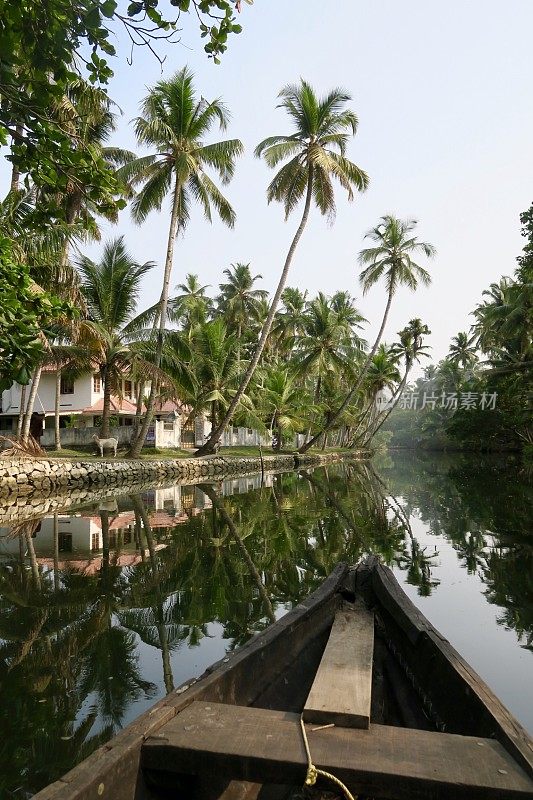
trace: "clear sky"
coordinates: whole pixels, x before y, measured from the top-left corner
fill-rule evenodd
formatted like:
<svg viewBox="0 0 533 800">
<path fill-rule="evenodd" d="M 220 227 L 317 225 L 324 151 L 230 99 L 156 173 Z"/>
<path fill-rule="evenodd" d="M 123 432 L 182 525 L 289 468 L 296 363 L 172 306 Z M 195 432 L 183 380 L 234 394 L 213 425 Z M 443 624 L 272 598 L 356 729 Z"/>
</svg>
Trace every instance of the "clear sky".
<svg viewBox="0 0 533 800">
<path fill-rule="evenodd" d="M 285 253 L 299 219 L 298 211 L 285 223 L 280 205 L 266 206 L 265 190 L 272 174 L 253 155 L 254 146 L 266 136 L 291 130 L 283 112 L 275 107 L 279 88 L 304 76 L 322 94 L 337 85 L 348 89 L 361 124 L 347 155 L 370 175 L 370 189 L 350 204 L 339 189 L 337 220 L 331 228 L 315 210 L 296 255 L 288 282 L 312 293 L 349 289 L 370 324 L 367 339 L 376 333 L 385 302 L 385 290 L 379 286 L 362 298 L 356 260 L 365 233 L 385 212 L 419 220 L 419 236 L 435 245 L 439 254 L 429 266 L 434 279 L 431 288 L 397 294 L 387 330 L 388 340 L 413 317 L 420 317 L 430 326 L 434 361 L 446 354 L 450 337 L 470 324 L 469 314 L 490 282 L 512 272 L 523 243 L 519 231 L 519 214 L 533 202 L 533 47 L 533 3 L 529 0 L 451 0 L 335 0 L 256 0 L 252 7 L 243 3 L 243 34 L 231 38 L 220 67 L 207 60 L 194 22 L 186 22 L 181 43 L 160 50 L 168 55 L 162 74 L 167 77 L 187 63 L 195 73 L 198 92 L 209 100 L 220 95 L 231 110 L 232 120 L 226 136 L 241 138 L 247 150 L 226 193 L 237 211 L 237 226 L 230 232 L 220 223 L 206 224 L 199 208 L 176 248 L 172 286 L 182 281 L 187 272 L 197 272 L 202 283 L 217 286 L 223 269 L 233 262 L 250 262 L 268 290 L 275 288 Z M 130 121 L 148 87 L 161 77 L 161 67 L 146 50 L 135 52 L 133 67 L 125 63 L 129 51 L 123 38 L 109 92 L 124 112 L 113 142 L 136 149 Z M 156 260 L 159 268 L 146 279 L 142 305 L 157 301 L 167 236 L 168 205 L 138 229 L 125 211 L 118 226 L 103 225 L 105 237 L 123 233 L 137 261 Z M 97 258 L 100 247 L 91 245 L 87 252 Z"/>
</svg>

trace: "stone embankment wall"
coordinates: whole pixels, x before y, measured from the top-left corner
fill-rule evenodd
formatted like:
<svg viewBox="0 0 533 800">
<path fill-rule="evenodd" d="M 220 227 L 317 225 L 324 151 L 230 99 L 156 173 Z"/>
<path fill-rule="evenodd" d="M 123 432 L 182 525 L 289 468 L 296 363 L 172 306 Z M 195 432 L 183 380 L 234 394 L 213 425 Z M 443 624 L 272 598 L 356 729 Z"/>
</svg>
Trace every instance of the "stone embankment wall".
<svg viewBox="0 0 533 800">
<path fill-rule="evenodd" d="M 219 480 L 224 477 L 261 471 L 262 466 L 260 457 L 229 457 L 215 456 L 202 459 L 150 460 L 129 460 L 73 461 L 64 459 L 0 458 L 0 506 L 4 503 L 9 504 L 9 500 L 36 495 L 44 496 L 61 491 L 70 492 L 75 489 L 117 488 L 138 483 L 171 481 L 176 480 L 182 483 Z M 262 457 L 264 471 L 287 470 L 308 466 L 317 466 L 339 460 L 338 453 L 304 455 L 270 455 Z"/>
</svg>

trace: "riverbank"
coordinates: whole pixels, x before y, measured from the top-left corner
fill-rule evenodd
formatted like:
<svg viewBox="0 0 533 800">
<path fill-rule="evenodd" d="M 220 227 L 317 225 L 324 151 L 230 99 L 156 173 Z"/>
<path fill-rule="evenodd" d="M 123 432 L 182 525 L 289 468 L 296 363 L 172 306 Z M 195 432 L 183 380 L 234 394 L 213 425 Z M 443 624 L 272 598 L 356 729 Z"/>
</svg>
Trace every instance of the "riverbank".
<svg viewBox="0 0 533 800">
<path fill-rule="evenodd" d="M 25 505 L 24 498 L 43 497 L 60 492 L 70 492 L 81 489 L 115 488 L 136 483 L 157 482 L 172 480 L 189 483 L 201 480 L 219 480 L 226 477 L 264 471 L 282 470 L 287 471 L 307 466 L 318 466 L 336 462 L 346 457 L 358 458 L 358 454 L 352 451 L 349 455 L 342 451 L 336 452 L 297 454 L 279 454 L 260 456 L 233 456 L 219 455 L 205 458 L 132 460 L 101 459 L 97 460 L 71 460 L 63 458 L 0 458 L 0 503 L 7 506 Z"/>
</svg>

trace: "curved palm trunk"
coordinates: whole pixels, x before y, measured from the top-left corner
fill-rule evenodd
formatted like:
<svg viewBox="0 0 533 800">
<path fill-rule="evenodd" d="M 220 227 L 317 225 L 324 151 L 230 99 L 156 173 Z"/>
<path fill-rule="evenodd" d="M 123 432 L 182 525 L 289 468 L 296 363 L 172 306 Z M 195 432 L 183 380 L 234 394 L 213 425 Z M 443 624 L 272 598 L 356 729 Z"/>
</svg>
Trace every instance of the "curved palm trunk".
<svg viewBox="0 0 533 800">
<path fill-rule="evenodd" d="M 34 371 L 32 379 L 32 384 L 23 423 L 21 437 L 23 442 L 27 442 L 29 435 L 31 418 L 33 411 L 35 402 L 37 395 L 42 369 L 42 365 L 39 365 Z"/>
<path fill-rule="evenodd" d="M 308 220 L 312 196 L 313 184 L 313 167 L 310 165 L 308 178 L 305 204 L 303 214 L 300 223 L 289 248 L 277 288 L 271 303 L 267 317 L 262 329 L 261 335 L 249 365 L 238 389 L 230 404 L 224 417 L 214 431 L 213 430 L 205 444 L 196 451 L 195 455 L 200 456 L 213 453 L 216 445 L 224 430 L 231 420 L 240 400 L 248 386 L 262 355 L 282 293 L 284 289 L 295 250 L 304 230 Z"/>
<path fill-rule="evenodd" d="M 361 427 L 367 418 L 373 406 L 374 400 L 374 396 L 369 403 L 360 416 L 359 421 L 355 430 L 348 443 L 349 448 L 353 448 L 361 437 L 358 435 Z"/>
<path fill-rule="evenodd" d="M 162 291 L 160 300 L 159 327 L 155 356 L 155 364 L 158 369 L 161 363 L 163 344 L 167 315 L 169 287 L 172 270 L 174 246 L 178 228 L 178 218 L 180 187 L 179 180 L 176 176 L 168 240 Z M 132 458 L 139 458 L 153 415 L 153 410 L 156 397 L 156 381 L 152 379 L 149 397 L 144 419 L 137 436 L 133 441 L 128 455 Z"/>
<path fill-rule="evenodd" d="M 409 364 L 406 369 L 404 376 L 395 394 L 392 399 L 392 404 L 385 415 L 363 443 L 363 446 L 367 446 L 386 421 L 400 400 L 403 390 L 406 384 L 408 375 L 412 366 Z"/>
<path fill-rule="evenodd" d="M 168 640 L 167 630 L 164 619 L 164 601 L 161 591 L 158 569 L 157 568 L 157 559 L 152 530 L 143 500 L 137 495 L 132 495 L 130 498 L 134 507 L 135 516 L 141 520 L 148 547 L 151 569 L 156 595 L 156 608 L 153 609 L 156 614 L 158 635 L 161 647 L 164 683 L 167 694 L 173 691 L 174 687 L 174 682 Z"/>
<path fill-rule="evenodd" d="M 199 488 L 208 496 L 212 503 L 213 508 L 217 509 L 228 528 L 240 551 L 256 584 L 265 609 L 266 614 L 272 623 L 276 621 L 275 616 L 270 599 L 260 575 L 241 537 L 238 532 L 234 523 L 216 494 L 212 486 L 208 484 L 199 484 Z"/>
<path fill-rule="evenodd" d="M 60 398 L 61 376 L 61 370 L 57 364 L 55 387 L 55 397 L 54 420 L 54 429 L 55 433 L 54 435 L 55 443 L 54 445 L 56 450 L 61 450 L 60 424 L 60 417 L 59 413 L 60 409 Z"/>
<path fill-rule="evenodd" d="M 17 439 L 21 438 L 23 424 L 24 420 L 26 400 L 26 385 L 21 386 L 21 392 L 19 410 L 19 414 L 17 422 L 17 432 L 16 430 Z"/>
<path fill-rule="evenodd" d="M 361 372 L 355 385 L 348 393 L 338 410 L 335 411 L 321 432 L 320 430 L 312 439 L 305 443 L 299 450 L 300 453 L 304 453 L 317 442 L 322 433 L 327 433 L 338 419 L 350 402 L 354 395 L 359 389 L 367 372 L 371 362 L 376 352 L 382 337 L 386 324 L 392 301 L 393 293 L 392 287 L 389 291 L 387 303 L 379 332 L 372 348 L 363 365 Z"/>
</svg>

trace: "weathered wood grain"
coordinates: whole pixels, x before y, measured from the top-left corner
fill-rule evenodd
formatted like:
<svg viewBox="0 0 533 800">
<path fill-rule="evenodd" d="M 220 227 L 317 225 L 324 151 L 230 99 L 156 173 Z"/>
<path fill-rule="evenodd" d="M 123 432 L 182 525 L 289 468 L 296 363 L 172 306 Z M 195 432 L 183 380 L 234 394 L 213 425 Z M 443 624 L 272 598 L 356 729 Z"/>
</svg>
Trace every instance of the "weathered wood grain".
<svg viewBox="0 0 533 800">
<path fill-rule="evenodd" d="M 151 796 L 139 767 L 141 746 L 146 736 L 157 732 L 161 725 L 195 700 L 208 699 L 246 704 L 255 702 L 270 687 L 277 672 L 287 668 L 310 643 L 331 624 L 339 601 L 337 592 L 344 582 L 348 567 L 340 563 L 323 584 L 304 601 L 260 635 L 212 666 L 197 681 L 190 681 L 161 700 L 122 731 L 107 744 L 97 750 L 63 777 L 35 795 L 33 800 L 148 800 Z"/>
<path fill-rule="evenodd" d="M 401 588 L 390 569 L 380 564 L 373 567 L 372 574 L 372 590 L 385 612 L 380 614 L 386 630 L 419 682 L 422 689 L 431 700 L 432 707 L 446 724 L 448 729 L 470 735 L 497 739 L 533 779 L 533 741 L 526 731 L 474 670 L 416 607 Z M 406 635 L 407 641 L 398 636 L 398 627 Z"/>
<path fill-rule="evenodd" d="M 354 791 L 392 800 L 511 800 L 533 798 L 533 783 L 500 744 L 491 740 L 377 725 L 371 725 L 368 731 L 336 727 L 313 731 L 313 725 L 306 725 L 313 761 L 317 767 L 335 774 Z M 151 769 L 203 775 L 204 780 L 210 775 L 248 781 L 303 784 L 306 774 L 307 761 L 298 716 L 292 713 L 196 701 L 162 728 L 157 738 L 147 738 L 141 756 L 143 766 Z"/>
<path fill-rule="evenodd" d="M 370 720 L 373 651 L 374 643 L 374 615 L 360 602 L 352 609 L 342 609 L 337 612 L 324 653 L 303 711 L 303 717 L 305 721 L 317 723 L 332 723 L 347 727 L 368 728 Z"/>
</svg>

